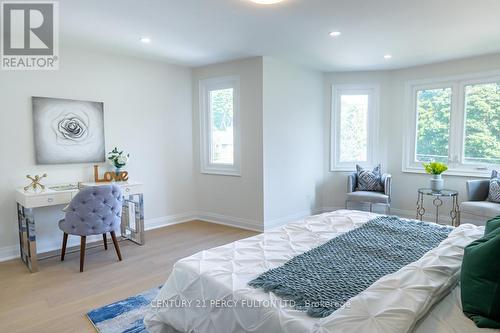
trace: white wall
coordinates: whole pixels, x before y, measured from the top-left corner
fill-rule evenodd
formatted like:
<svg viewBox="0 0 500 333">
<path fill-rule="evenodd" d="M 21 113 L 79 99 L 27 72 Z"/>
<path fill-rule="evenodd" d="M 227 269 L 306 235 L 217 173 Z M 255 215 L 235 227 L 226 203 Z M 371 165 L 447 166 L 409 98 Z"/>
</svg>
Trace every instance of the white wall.
<svg viewBox="0 0 500 333">
<path fill-rule="evenodd" d="M 40 166 L 35 165 L 33 138 L 31 96 L 42 96 L 99 101 L 104 102 L 106 151 L 117 145 L 131 153 L 131 161 L 127 167 L 132 179 L 144 182 L 146 227 L 181 219 L 196 206 L 194 187 L 192 154 L 191 69 L 151 61 L 74 49 L 62 48 L 60 71 L 0 71 L 0 175 L 0 257 L 5 257 L 16 253 L 18 248 L 17 221 L 15 210 L 14 189 L 26 185 L 25 174 L 49 173 L 45 184 L 92 180 L 92 164 Z M 62 218 L 61 207 L 40 209 L 37 215 L 38 248 L 40 252 L 60 248 L 61 236 L 57 226 L 58 219 Z"/>
<path fill-rule="evenodd" d="M 310 215 L 318 211 L 322 205 L 323 155 L 324 114 L 323 109 L 323 78 L 322 73 L 297 67 L 274 58 L 264 57 L 263 70 L 263 119 L 264 191 L 264 219 L 266 228 L 278 225 Z"/>
<path fill-rule="evenodd" d="M 383 171 L 393 174 L 393 213 L 400 214 L 415 215 L 416 192 L 419 187 L 429 187 L 429 176 L 424 174 L 402 173 L 403 141 L 406 129 L 404 122 L 406 109 L 405 100 L 405 83 L 412 80 L 434 78 L 495 70 L 500 70 L 500 54 L 492 55 L 447 62 L 392 71 L 340 73 L 331 73 L 325 74 L 325 92 L 329 92 L 333 83 L 377 83 L 381 85 L 380 132 L 381 152 L 379 160 L 382 164 Z M 325 175 L 325 207 L 343 207 L 345 195 L 346 177 L 345 173 L 327 171 Z M 444 174 L 445 187 L 459 191 L 461 201 L 466 200 L 465 187 L 465 181 L 471 177 L 449 176 Z M 331 92 L 326 96 L 327 104 L 325 111 L 329 118 L 330 110 Z M 325 144 L 325 156 L 329 156 L 329 144 L 326 137 Z M 450 210 L 446 205 L 442 212 L 444 216 Z M 431 203 L 427 201 L 427 207 L 432 207 Z M 327 160 L 324 165 L 329 165 Z"/>
<path fill-rule="evenodd" d="M 205 220 L 210 220 L 257 230 L 263 230 L 263 189 L 262 124 L 262 57 L 256 57 L 227 63 L 205 66 L 193 69 L 193 116 L 194 164 L 199 217 Z M 240 79 L 241 151 L 241 177 L 218 175 L 200 174 L 200 158 L 199 81 L 208 78 L 227 76 L 238 75 Z"/>
</svg>

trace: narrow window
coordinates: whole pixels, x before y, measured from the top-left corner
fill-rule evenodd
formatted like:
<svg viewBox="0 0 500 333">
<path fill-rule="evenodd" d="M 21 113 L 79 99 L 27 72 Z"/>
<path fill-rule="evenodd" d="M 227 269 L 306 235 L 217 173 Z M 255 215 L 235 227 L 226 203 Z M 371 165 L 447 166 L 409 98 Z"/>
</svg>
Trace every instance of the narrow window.
<svg viewBox="0 0 500 333">
<path fill-rule="evenodd" d="M 417 162 L 437 161 L 447 163 L 449 154 L 450 122 L 450 117 L 452 98 L 452 88 L 440 88 L 438 89 L 428 89 L 418 90 L 416 95 L 417 121 L 416 153 L 415 160 Z"/>
<path fill-rule="evenodd" d="M 211 164 L 219 164 L 234 165 L 234 134 L 233 130 L 234 116 L 234 90 L 232 87 L 227 89 L 223 89 L 210 91 L 210 134 L 211 138 L 210 161 Z"/>
<path fill-rule="evenodd" d="M 464 163 L 473 164 L 487 164 L 500 165 L 500 82 L 469 85 L 465 85 L 465 125 L 464 148 L 464 155 L 463 159 Z"/>
<path fill-rule="evenodd" d="M 340 122 L 340 151 L 339 162 L 366 162 L 368 159 L 368 107 L 369 95 L 341 95 Z"/>
<path fill-rule="evenodd" d="M 239 77 L 224 77 L 204 80 L 200 81 L 200 101 L 201 143 L 200 156 L 202 173 L 209 173 L 227 175 L 240 175 L 239 146 Z"/>
<path fill-rule="evenodd" d="M 356 164 L 371 166 L 375 163 L 374 159 L 377 142 L 378 116 L 378 86 L 356 85 L 334 85 L 332 89 L 331 138 L 331 171 L 346 171 L 353 170 Z"/>
</svg>

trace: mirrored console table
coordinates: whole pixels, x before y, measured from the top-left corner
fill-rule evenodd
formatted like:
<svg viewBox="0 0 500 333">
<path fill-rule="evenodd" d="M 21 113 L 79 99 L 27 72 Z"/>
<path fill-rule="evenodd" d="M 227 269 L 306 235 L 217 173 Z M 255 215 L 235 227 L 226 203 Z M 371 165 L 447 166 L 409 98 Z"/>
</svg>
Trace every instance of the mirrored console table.
<svg viewBox="0 0 500 333">
<path fill-rule="evenodd" d="M 37 272 L 39 268 L 36 244 L 36 226 L 34 210 L 38 208 L 68 204 L 78 192 L 78 188 L 69 186 L 51 186 L 40 192 L 27 192 L 22 189 L 16 189 L 16 195 L 20 251 L 21 259 L 26 265 L 31 272 Z M 145 244 L 144 233 L 144 213 L 143 190 L 143 183 L 129 181 L 127 182 L 114 182 L 121 187 L 125 198 L 123 206 L 121 226 L 121 235 L 123 239 L 127 239 L 140 245 Z M 106 185 L 108 183 L 80 183 L 81 187 Z M 57 224 L 58 221 L 53 221 Z"/>
</svg>

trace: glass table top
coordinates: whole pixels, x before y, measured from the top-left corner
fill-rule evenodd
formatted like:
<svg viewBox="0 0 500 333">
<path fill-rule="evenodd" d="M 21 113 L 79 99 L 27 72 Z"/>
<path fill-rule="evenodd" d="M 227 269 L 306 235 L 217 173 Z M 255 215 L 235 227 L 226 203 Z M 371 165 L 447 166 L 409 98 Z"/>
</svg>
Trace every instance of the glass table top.
<svg viewBox="0 0 500 333">
<path fill-rule="evenodd" d="M 436 196 L 456 196 L 458 195 L 458 191 L 452 190 L 444 189 L 440 191 L 433 191 L 432 189 L 428 188 L 422 188 L 418 189 L 418 192 L 425 195 Z"/>
</svg>

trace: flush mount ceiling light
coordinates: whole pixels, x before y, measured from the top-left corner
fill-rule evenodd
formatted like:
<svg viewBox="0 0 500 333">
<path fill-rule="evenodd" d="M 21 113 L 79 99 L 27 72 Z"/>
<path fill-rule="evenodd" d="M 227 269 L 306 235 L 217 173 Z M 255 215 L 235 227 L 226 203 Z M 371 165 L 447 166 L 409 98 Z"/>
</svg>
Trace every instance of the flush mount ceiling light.
<svg viewBox="0 0 500 333">
<path fill-rule="evenodd" d="M 339 31 L 333 31 L 328 34 L 332 37 L 337 37 L 341 35 L 342 33 Z"/>
<path fill-rule="evenodd" d="M 262 4 L 266 5 L 275 4 L 283 1 L 285 0 L 250 0 L 250 1 L 258 4 Z"/>
<path fill-rule="evenodd" d="M 149 37 L 144 36 L 140 38 L 140 41 L 143 43 L 147 44 L 151 42 L 151 38 Z"/>
<path fill-rule="evenodd" d="M 392 59 L 392 55 L 390 54 L 386 54 L 385 56 L 384 54 L 384 59 L 387 60 L 388 60 Z"/>
</svg>

